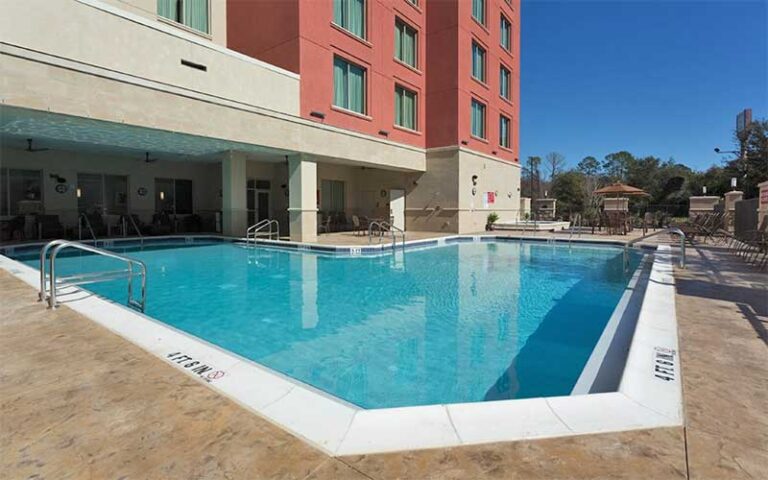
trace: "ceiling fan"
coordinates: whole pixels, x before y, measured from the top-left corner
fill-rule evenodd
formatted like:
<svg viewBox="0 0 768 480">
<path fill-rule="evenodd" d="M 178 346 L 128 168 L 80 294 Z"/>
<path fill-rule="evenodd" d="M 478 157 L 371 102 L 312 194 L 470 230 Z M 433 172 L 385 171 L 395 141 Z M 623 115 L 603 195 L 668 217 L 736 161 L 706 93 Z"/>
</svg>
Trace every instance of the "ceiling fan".
<svg viewBox="0 0 768 480">
<path fill-rule="evenodd" d="M 38 152 L 50 150 L 49 148 L 33 148 L 33 139 L 29 138 L 27 140 L 27 147 L 26 151 L 34 153 L 34 152 Z"/>
<path fill-rule="evenodd" d="M 159 159 L 155 158 L 150 158 L 150 156 L 149 152 L 145 152 L 145 162 L 148 163 L 152 163 L 157 161 Z"/>
</svg>

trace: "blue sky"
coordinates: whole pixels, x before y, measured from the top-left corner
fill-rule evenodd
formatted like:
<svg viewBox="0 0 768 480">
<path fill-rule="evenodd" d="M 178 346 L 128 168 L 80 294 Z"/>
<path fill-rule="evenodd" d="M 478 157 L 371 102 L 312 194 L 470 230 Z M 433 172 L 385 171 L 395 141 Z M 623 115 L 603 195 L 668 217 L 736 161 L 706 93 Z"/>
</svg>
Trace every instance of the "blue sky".
<svg viewBox="0 0 768 480">
<path fill-rule="evenodd" d="M 704 169 L 721 161 L 722 157 L 712 152 L 715 146 L 731 149 L 736 113 L 751 106 L 755 118 L 768 118 L 768 0 L 737 1 L 627 0 L 582 1 L 576 0 L 522 0 L 521 107 L 521 162 L 531 155 L 542 155 L 555 150 L 565 155 L 568 166 L 573 166 L 584 156 L 593 155 L 599 159 L 614 151 L 627 150 L 637 155 L 652 155 L 665 159 L 670 157 L 695 169 Z"/>
</svg>

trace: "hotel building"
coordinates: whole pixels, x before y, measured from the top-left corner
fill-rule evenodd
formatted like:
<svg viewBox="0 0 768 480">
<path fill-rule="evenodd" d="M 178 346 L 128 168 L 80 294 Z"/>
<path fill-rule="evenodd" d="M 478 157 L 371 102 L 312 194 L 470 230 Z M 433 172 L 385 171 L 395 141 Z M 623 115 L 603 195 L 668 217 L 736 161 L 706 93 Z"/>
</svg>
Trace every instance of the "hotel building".
<svg viewBox="0 0 768 480">
<path fill-rule="evenodd" d="M 242 237 L 247 227 L 267 217 L 279 220 L 282 234 L 294 240 L 315 241 L 318 231 L 345 228 L 353 216 L 384 219 L 407 231 L 482 232 L 488 212 L 497 212 L 505 221 L 518 218 L 520 170 L 518 155 L 520 26 L 520 0 L 25 0 L 0 0 L 0 211 L 4 242 L 74 235 L 82 214 L 98 216 L 97 235 L 127 234 L 120 219 L 131 214 L 144 233 L 218 232 Z"/>
</svg>

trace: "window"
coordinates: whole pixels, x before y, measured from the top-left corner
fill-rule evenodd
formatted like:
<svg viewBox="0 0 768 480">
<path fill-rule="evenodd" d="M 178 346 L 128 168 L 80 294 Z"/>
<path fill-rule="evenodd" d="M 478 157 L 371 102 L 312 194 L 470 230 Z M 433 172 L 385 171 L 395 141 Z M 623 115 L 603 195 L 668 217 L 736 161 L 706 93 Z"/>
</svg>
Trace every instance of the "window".
<svg viewBox="0 0 768 480">
<path fill-rule="evenodd" d="M 500 40 L 501 46 L 505 49 L 509 51 L 511 50 L 511 24 L 509 20 L 503 15 L 501 15 L 500 20 Z"/>
<path fill-rule="evenodd" d="M 417 31 L 399 19 L 395 21 L 395 58 L 413 67 L 417 67 Z"/>
<path fill-rule="evenodd" d="M 472 42 L 472 76 L 480 81 L 485 82 L 485 65 L 486 51 L 475 42 Z"/>
<path fill-rule="evenodd" d="M 0 215 L 14 215 L 37 212 L 42 213 L 42 171 L 38 170 L 26 170 L 4 168 L 0 170 Z"/>
<path fill-rule="evenodd" d="M 416 93 L 396 85 L 395 88 L 395 124 L 399 126 L 413 130 L 416 130 L 417 126 L 416 121 L 416 101 L 417 97 Z"/>
<path fill-rule="evenodd" d="M 366 94 L 365 96 L 365 69 L 359 66 L 350 63 L 339 57 L 334 57 L 334 95 L 333 104 L 339 107 L 365 115 Z"/>
<path fill-rule="evenodd" d="M 210 33 L 209 28 L 209 9 L 208 0 L 157 0 L 158 15 L 198 31 L 205 33 Z"/>
<path fill-rule="evenodd" d="M 76 193 L 79 212 L 83 213 L 124 214 L 128 213 L 128 176 L 78 173 Z"/>
<path fill-rule="evenodd" d="M 472 0 L 472 17 L 482 24 L 485 25 L 486 4 L 486 0 Z"/>
<path fill-rule="evenodd" d="M 334 0 L 333 7 L 333 22 L 340 27 L 361 38 L 365 38 L 365 0 Z"/>
<path fill-rule="evenodd" d="M 331 180 L 322 180 L 321 185 L 321 210 L 325 212 L 343 212 L 345 208 L 345 184 L 343 181 Z"/>
<path fill-rule="evenodd" d="M 472 117 L 471 118 L 471 132 L 473 136 L 484 139 L 486 130 L 485 125 L 485 112 L 486 108 L 485 105 L 476 100 L 472 99 L 471 108 Z"/>
<path fill-rule="evenodd" d="M 510 78 L 511 76 L 510 71 L 503 66 L 500 66 L 500 96 L 508 100 L 510 99 Z"/>
<path fill-rule="evenodd" d="M 510 148 L 510 126 L 511 122 L 510 119 L 502 115 L 500 116 L 499 141 L 500 146 L 507 148 Z"/>
<path fill-rule="evenodd" d="M 193 214 L 193 189 L 191 180 L 159 178 L 155 178 L 155 208 L 156 212 L 165 212 L 171 214 Z"/>
</svg>

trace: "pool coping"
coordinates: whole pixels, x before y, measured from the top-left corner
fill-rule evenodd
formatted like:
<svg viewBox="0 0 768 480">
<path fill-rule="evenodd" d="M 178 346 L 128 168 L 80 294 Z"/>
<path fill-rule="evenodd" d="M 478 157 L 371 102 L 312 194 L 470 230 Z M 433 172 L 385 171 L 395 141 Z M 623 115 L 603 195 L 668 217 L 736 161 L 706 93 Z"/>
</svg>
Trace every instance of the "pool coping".
<svg viewBox="0 0 768 480">
<path fill-rule="evenodd" d="M 682 401 L 671 247 L 662 245 L 656 248 L 618 390 L 614 392 L 501 401 L 376 409 L 363 409 L 160 322 L 115 302 L 76 288 L 62 296 L 69 307 L 190 375 L 249 410 L 301 438 L 330 455 L 337 456 L 447 447 L 682 425 Z M 37 289 L 39 282 L 39 271 L 4 256 L 0 256 L 0 267 Z M 456 241 L 495 241 L 494 235 L 446 237 Z M 455 243 L 442 238 L 411 242 L 411 247 Z M 594 242 L 574 239 L 577 244 L 623 244 L 615 241 Z M 350 255 L 363 254 L 350 247 Z M 504 236 L 502 242 L 518 238 Z"/>
</svg>

